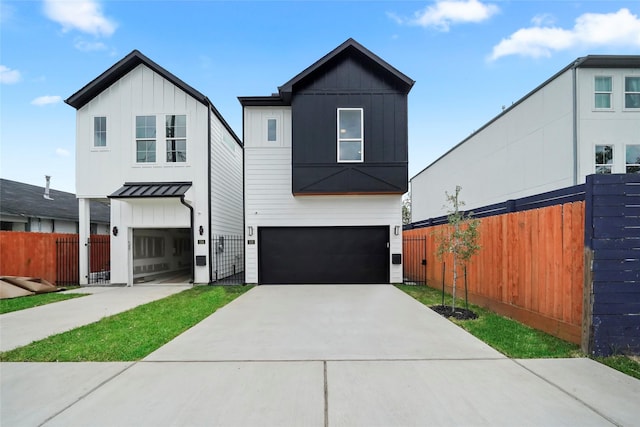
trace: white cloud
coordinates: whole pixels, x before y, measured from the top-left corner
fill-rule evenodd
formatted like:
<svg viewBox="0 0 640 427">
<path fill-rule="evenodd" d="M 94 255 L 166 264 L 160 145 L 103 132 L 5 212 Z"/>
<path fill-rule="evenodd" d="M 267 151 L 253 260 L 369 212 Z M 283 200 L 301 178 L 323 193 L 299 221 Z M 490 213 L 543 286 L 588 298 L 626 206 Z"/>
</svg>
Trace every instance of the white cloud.
<svg viewBox="0 0 640 427">
<path fill-rule="evenodd" d="M 61 148 L 56 148 L 55 152 L 58 157 L 68 157 L 70 156 L 70 152 L 68 150 Z"/>
<path fill-rule="evenodd" d="M 555 18 L 553 15 L 549 14 L 540 14 L 535 16 L 531 19 L 531 21 L 534 26 L 538 27 L 546 25 L 551 26 L 555 24 Z"/>
<path fill-rule="evenodd" d="M 0 83 L 5 84 L 13 84 L 18 82 L 22 80 L 21 74 L 18 70 L 14 70 L 7 67 L 3 65 L 0 65 Z"/>
<path fill-rule="evenodd" d="M 97 51 L 102 51 L 108 49 L 107 45 L 101 42 L 90 42 L 81 39 L 77 39 L 74 44 L 74 47 L 79 50 L 84 52 Z"/>
<path fill-rule="evenodd" d="M 41 96 L 31 101 L 31 104 L 37 106 L 42 106 L 60 103 L 62 99 L 60 96 L 51 96 L 47 95 L 45 96 Z"/>
<path fill-rule="evenodd" d="M 44 11 L 47 17 L 63 26 L 63 31 L 77 30 L 97 36 L 109 36 L 113 34 L 117 26 L 115 22 L 104 16 L 99 2 L 92 0 L 44 0 Z"/>
<path fill-rule="evenodd" d="M 628 9 L 624 8 L 614 13 L 603 14 L 587 13 L 578 17 L 572 30 L 549 26 L 544 27 L 538 26 L 520 29 L 494 47 L 489 59 L 494 60 L 504 56 L 515 55 L 534 57 L 549 57 L 553 52 L 577 47 L 590 48 L 602 46 L 620 47 L 625 46 L 633 46 L 640 47 L 640 20 L 637 15 L 633 15 Z"/>
<path fill-rule="evenodd" d="M 416 12 L 412 18 L 408 19 L 401 18 L 394 14 L 388 14 L 389 17 L 400 24 L 418 25 L 424 27 L 432 27 L 442 31 L 448 31 L 451 25 L 461 23 L 477 23 L 482 22 L 499 12 L 498 6 L 491 4 L 486 4 L 476 0 L 439 0 L 434 3 L 423 10 Z"/>
</svg>

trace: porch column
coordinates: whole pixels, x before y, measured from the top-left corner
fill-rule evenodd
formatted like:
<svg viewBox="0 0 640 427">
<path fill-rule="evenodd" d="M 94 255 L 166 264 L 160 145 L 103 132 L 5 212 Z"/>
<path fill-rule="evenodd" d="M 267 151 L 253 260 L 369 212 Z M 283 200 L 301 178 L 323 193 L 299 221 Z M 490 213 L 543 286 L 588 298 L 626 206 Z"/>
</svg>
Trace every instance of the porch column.
<svg viewBox="0 0 640 427">
<path fill-rule="evenodd" d="M 79 216 L 79 285 L 88 285 L 89 267 L 89 248 L 87 244 L 90 234 L 90 199 L 84 198 L 78 198 Z"/>
</svg>

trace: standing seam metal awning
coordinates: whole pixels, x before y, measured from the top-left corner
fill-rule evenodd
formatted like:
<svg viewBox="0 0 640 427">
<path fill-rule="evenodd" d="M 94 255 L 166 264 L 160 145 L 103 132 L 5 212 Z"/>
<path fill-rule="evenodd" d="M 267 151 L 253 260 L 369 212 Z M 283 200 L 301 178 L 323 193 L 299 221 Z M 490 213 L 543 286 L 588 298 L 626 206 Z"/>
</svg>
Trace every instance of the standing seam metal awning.
<svg viewBox="0 0 640 427">
<path fill-rule="evenodd" d="M 164 182 L 160 183 L 156 182 L 150 183 L 126 183 L 116 191 L 107 197 L 116 199 L 121 198 L 152 198 L 175 197 L 183 197 L 192 185 L 192 182 Z"/>
</svg>

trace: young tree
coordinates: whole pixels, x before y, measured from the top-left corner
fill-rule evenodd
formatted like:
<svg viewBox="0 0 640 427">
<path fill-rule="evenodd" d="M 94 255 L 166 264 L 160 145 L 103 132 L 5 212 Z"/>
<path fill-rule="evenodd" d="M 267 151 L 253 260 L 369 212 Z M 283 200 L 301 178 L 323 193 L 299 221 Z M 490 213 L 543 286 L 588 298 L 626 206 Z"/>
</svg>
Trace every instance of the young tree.
<svg viewBox="0 0 640 427">
<path fill-rule="evenodd" d="M 480 248 L 478 243 L 479 233 L 478 228 L 480 221 L 473 218 L 471 213 L 466 214 L 459 209 L 466 204 L 458 198 L 461 190 L 461 186 L 456 186 L 455 190 L 455 194 L 451 195 L 446 191 L 445 193 L 449 208 L 447 217 L 449 226 L 437 236 L 438 245 L 437 250 L 437 255 L 441 260 L 445 253 L 451 253 L 453 260 L 452 306 L 452 312 L 455 312 L 456 287 L 457 283 L 457 272 L 459 264 L 465 266 L 468 261 Z"/>
<path fill-rule="evenodd" d="M 406 193 L 402 201 L 402 218 L 403 224 L 410 224 L 411 222 L 411 193 Z"/>
</svg>

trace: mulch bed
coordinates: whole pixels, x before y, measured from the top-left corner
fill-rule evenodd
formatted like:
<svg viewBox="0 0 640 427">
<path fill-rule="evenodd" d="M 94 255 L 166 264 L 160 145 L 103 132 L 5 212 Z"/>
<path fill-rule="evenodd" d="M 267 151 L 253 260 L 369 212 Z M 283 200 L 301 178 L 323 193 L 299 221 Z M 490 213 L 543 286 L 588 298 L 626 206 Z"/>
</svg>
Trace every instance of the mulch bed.
<svg viewBox="0 0 640 427">
<path fill-rule="evenodd" d="M 477 318 L 478 316 L 476 313 L 470 310 L 463 308 L 456 307 L 454 312 L 451 306 L 441 305 L 437 305 L 435 306 L 430 306 L 431 309 L 435 311 L 439 314 L 447 318 L 452 317 L 459 320 L 472 320 Z"/>
</svg>

